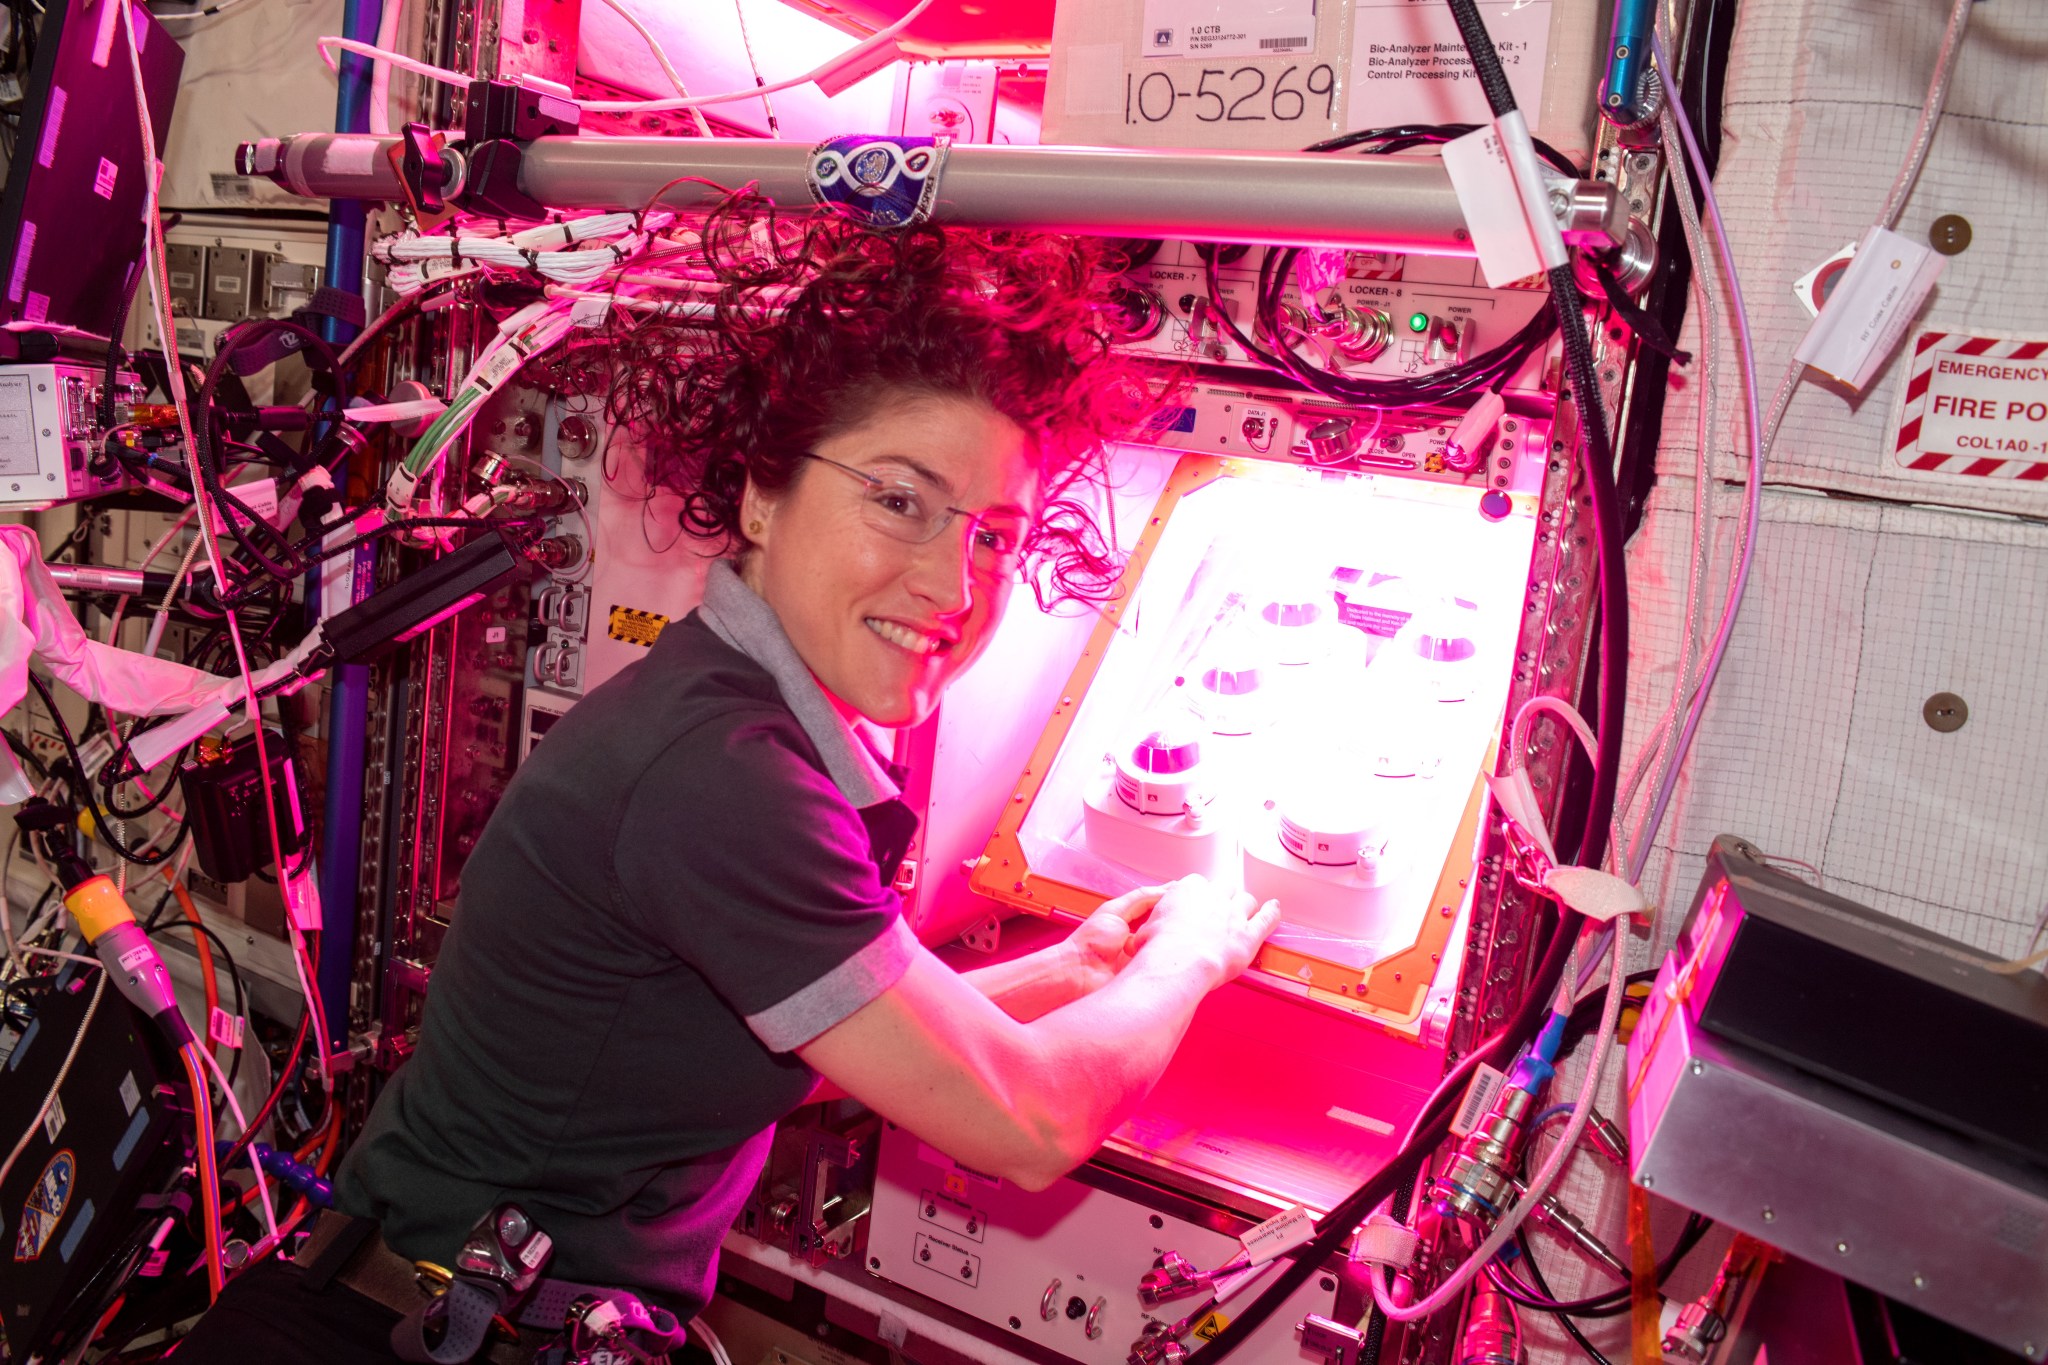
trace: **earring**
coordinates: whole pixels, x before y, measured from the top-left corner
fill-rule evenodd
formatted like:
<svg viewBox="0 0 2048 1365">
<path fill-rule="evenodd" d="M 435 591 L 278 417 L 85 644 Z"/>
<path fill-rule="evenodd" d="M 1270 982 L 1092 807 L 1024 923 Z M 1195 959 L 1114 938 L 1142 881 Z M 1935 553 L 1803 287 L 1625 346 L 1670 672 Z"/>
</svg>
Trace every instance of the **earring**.
<svg viewBox="0 0 2048 1365">
<path fill-rule="evenodd" d="M 759 535 L 763 529 L 763 523 L 758 520 L 753 520 L 748 523 L 747 530 L 750 535 Z"/>
</svg>

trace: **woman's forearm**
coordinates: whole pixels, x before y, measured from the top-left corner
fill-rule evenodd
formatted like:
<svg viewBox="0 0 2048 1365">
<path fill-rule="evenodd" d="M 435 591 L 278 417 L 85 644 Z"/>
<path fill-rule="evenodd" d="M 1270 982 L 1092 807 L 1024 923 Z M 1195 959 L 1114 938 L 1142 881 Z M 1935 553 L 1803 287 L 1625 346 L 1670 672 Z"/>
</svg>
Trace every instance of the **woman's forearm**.
<svg viewBox="0 0 2048 1365">
<path fill-rule="evenodd" d="M 1064 941 L 1014 959 L 962 972 L 962 977 L 1013 1019 L 1028 1023 L 1086 994 L 1090 984 L 1074 949 Z"/>
</svg>

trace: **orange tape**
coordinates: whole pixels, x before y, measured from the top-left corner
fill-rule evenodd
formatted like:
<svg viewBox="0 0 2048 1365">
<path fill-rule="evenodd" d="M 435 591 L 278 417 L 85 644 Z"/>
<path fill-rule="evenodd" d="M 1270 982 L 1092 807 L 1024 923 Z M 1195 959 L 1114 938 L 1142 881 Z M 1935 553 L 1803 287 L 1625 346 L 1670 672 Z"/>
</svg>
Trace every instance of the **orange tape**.
<svg viewBox="0 0 2048 1365">
<path fill-rule="evenodd" d="M 1657 1260 L 1650 1227 L 1650 1196 L 1641 1186 L 1631 1184 L 1629 1189 L 1628 1236 L 1633 1274 L 1631 1284 L 1632 1359 L 1635 1365 L 1663 1365 L 1660 1298 L 1657 1280 Z"/>
</svg>

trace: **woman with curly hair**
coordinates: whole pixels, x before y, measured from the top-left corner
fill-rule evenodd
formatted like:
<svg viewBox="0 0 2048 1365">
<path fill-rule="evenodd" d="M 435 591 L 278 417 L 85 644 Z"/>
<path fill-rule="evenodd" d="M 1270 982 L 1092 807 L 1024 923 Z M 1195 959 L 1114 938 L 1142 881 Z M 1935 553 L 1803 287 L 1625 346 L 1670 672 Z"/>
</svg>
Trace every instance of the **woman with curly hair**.
<svg viewBox="0 0 2048 1365">
<path fill-rule="evenodd" d="M 1097 254 L 1070 239 L 925 228 L 883 236 L 838 219 L 782 220 L 742 195 L 706 222 L 702 264 L 720 284 L 712 319 L 666 316 L 613 331 L 611 413 L 644 443 L 647 484 L 682 494 L 685 528 L 719 548 L 700 609 L 664 631 L 645 658 L 582 700 L 521 766 L 467 864 L 460 907 L 436 965 L 416 1052 L 387 1085 L 339 1176 L 337 1202 L 296 1260 L 239 1279 L 178 1352 L 183 1365 L 262 1350 L 299 1361 L 421 1358 L 432 1317 L 412 1263 L 452 1266 L 471 1231 L 509 1203 L 553 1240 L 547 1276 L 631 1292 L 686 1322 L 712 1293 L 719 1241 L 753 1191 L 778 1121 L 828 1081 L 969 1167 L 1039 1190 L 1091 1155 L 1160 1077 L 1202 997 L 1244 970 L 1278 913 L 1191 880 L 1114 899 L 1053 949 L 960 975 L 917 944 L 890 883 L 916 823 L 862 730 L 918 724 L 987 644 L 1020 580 L 1051 596 L 1104 596 L 1117 569 L 1078 495 L 1100 470 L 1100 448 L 1144 412 L 1143 385 L 1107 351 Z"/>
</svg>

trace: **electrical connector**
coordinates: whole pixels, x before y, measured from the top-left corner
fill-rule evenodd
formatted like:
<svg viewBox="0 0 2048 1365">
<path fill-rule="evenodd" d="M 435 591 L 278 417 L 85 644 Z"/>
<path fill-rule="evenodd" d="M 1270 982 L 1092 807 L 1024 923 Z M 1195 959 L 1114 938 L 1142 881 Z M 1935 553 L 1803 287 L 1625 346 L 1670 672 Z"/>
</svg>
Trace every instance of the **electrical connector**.
<svg viewBox="0 0 2048 1365">
<path fill-rule="evenodd" d="M 1481 393 L 1461 419 L 1446 443 L 1444 461 L 1447 466 L 1460 472 L 1469 472 L 1479 467 L 1483 460 L 1485 451 L 1505 411 L 1505 399 L 1501 393 L 1489 390 Z"/>
</svg>

